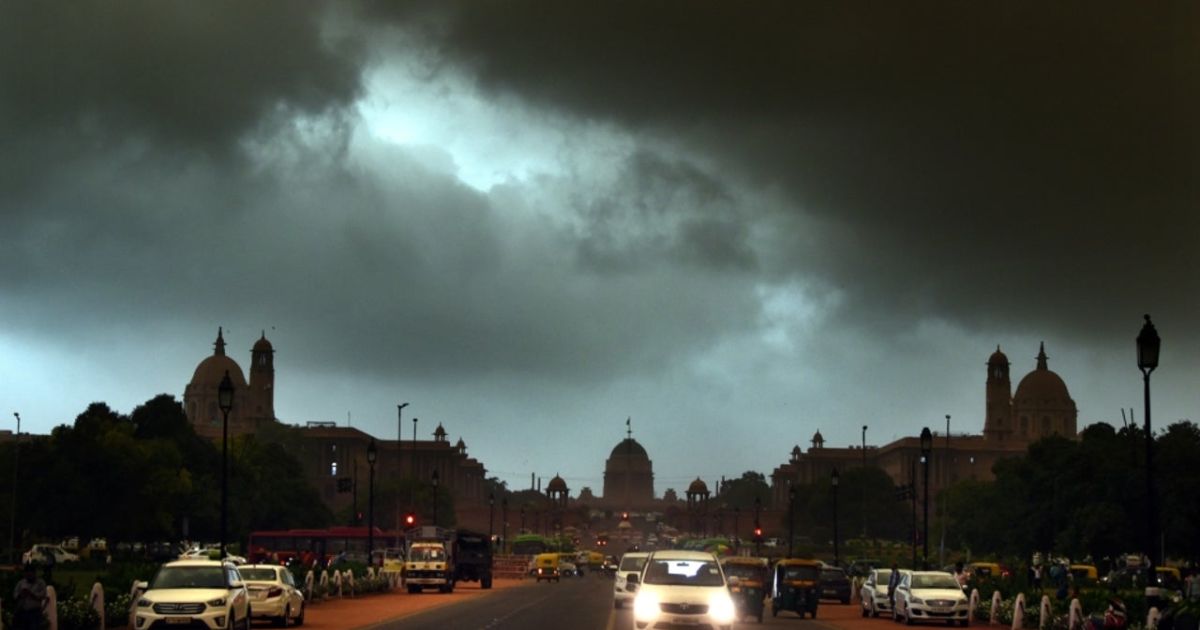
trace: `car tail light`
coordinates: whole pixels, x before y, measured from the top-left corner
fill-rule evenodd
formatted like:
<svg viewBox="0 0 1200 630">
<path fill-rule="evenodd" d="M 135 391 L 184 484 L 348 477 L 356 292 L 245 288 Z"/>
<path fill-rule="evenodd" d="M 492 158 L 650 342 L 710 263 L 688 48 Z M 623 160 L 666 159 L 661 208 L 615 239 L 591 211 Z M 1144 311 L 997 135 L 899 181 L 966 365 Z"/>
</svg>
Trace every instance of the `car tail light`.
<svg viewBox="0 0 1200 630">
<path fill-rule="evenodd" d="M 279 596 L 283 594 L 283 589 L 279 587 L 271 587 L 267 593 L 267 597 L 275 597 Z"/>
</svg>

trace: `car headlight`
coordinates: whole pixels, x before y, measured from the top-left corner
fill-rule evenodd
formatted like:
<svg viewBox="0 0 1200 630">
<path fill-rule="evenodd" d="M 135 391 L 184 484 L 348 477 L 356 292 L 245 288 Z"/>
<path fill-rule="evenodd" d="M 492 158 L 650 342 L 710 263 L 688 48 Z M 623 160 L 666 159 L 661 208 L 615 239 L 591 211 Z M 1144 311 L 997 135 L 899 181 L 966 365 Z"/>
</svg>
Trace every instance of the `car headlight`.
<svg viewBox="0 0 1200 630">
<path fill-rule="evenodd" d="M 142 598 L 137 601 L 137 606 L 141 608 L 147 608 L 152 606 L 154 604 L 150 599 Z"/>
<path fill-rule="evenodd" d="M 645 591 L 641 591 L 636 595 L 634 603 L 634 616 L 636 620 L 651 620 L 658 616 L 659 610 L 659 601 L 654 595 Z"/>
<path fill-rule="evenodd" d="M 227 604 L 226 598 L 216 598 L 218 599 L 211 600 L 206 602 L 207 605 L 213 607 L 223 607 Z"/>
<path fill-rule="evenodd" d="M 709 604 L 709 612 L 712 618 L 717 624 L 722 625 L 733 624 L 736 614 L 732 599 L 728 593 L 718 593 L 711 598 Z"/>
<path fill-rule="evenodd" d="M 915 596 L 911 598 L 911 602 L 909 603 L 915 604 L 922 605 L 925 603 L 922 598 L 916 597 Z"/>
</svg>

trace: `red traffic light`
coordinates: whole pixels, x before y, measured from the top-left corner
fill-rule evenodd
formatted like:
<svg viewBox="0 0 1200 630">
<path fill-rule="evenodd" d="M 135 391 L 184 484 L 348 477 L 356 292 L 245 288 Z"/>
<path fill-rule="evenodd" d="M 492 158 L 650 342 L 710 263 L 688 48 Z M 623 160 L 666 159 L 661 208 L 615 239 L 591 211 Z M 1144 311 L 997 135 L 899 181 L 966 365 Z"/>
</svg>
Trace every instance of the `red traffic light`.
<svg viewBox="0 0 1200 630">
<path fill-rule="evenodd" d="M 408 526 L 414 526 L 416 522 L 416 518 L 414 514 L 410 513 L 405 515 L 404 523 Z"/>
<path fill-rule="evenodd" d="M 624 520 L 628 520 L 629 518 L 629 513 L 627 512 L 622 512 L 622 519 Z"/>
</svg>

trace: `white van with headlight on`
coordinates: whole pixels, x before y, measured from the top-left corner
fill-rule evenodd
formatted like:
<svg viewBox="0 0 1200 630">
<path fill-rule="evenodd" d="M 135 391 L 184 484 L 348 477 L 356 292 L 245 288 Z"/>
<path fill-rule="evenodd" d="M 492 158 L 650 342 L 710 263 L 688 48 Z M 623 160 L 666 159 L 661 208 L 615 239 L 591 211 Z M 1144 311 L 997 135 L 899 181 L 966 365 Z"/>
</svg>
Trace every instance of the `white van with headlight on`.
<svg viewBox="0 0 1200 630">
<path fill-rule="evenodd" d="M 646 560 L 643 570 L 637 577 L 638 586 L 634 600 L 634 622 L 639 630 L 670 627 L 709 628 L 713 630 L 731 630 L 736 616 L 735 609 L 722 568 L 714 554 L 699 551 L 669 550 L 652 552 Z"/>
</svg>

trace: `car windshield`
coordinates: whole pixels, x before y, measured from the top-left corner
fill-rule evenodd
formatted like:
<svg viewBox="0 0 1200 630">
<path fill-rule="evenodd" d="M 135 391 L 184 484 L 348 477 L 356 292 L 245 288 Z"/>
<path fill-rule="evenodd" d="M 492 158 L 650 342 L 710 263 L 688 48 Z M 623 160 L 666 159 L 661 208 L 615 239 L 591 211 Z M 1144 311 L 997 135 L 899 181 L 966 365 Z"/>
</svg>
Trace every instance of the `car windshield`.
<svg viewBox="0 0 1200 630">
<path fill-rule="evenodd" d="M 276 570 L 269 568 L 243 568 L 239 570 L 244 580 L 251 581 L 276 581 L 277 577 Z"/>
<path fill-rule="evenodd" d="M 885 569 L 883 570 L 877 570 L 876 575 L 876 584 L 886 584 L 890 581 L 891 573 L 891 569 Z"/>
<path fill-rule="evenodd" d="M 714 587 L 725 586 L 719 567 L 715 561 L 695 560 L 678 560 L 656 559 L 646 565 L 644 583 L 649 584 Z"/>
<path fill-rule="evenodd" d="M 645 557 L 632 557 L 626 556 L 622 558 L 619 570 L 624 571 L 632 571 L 639 572 L 645 565 L 647 558 Z"/>
<path fill-rule="evenodd" d="M 819 568 L 811 566 L 785 566 L 783 577 L 788 580 L 816 580 L 819 575 Z"/>
<path fill-rule="evenodd" d="M 150 587 L 152 589 L 195 588 L 225 588 L 224 570 L 218 566 L 193 567 L 162 567 L 156 575 Z"/>
<path fill-rule="evenodd" d="M 845 579 L 845 575 L 843 571 L 839 569 L 827 569 L 821 571 L 821 579 L 825 581 L 839 581 Z"/>
<path fill-rule="evenodd" d="M 953 576 L 949 575 L 914 575 L 912 581 L 912 588 L 945 589 L 956 589 L 960 588 Z"/>
<path fill-rule="evenodd" d="M 416 548 L 411 551 L 410 557 L 410 561 L 417 562 L 443 561 L 446 555 L 442 549 L 432 548 Z"/>
</svg>

